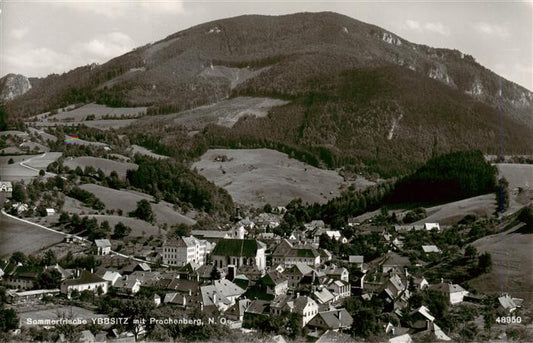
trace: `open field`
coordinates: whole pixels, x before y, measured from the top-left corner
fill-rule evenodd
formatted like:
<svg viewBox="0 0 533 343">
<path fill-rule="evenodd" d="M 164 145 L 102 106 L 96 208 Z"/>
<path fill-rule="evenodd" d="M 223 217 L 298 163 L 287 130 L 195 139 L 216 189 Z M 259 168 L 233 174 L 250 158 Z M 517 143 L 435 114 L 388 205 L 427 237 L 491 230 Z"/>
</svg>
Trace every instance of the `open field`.
<svg viewBox="0 0 533 343">
<path fill-rule="evenodd" d="M 61 242 L 63 239 L 63 235 L 49 231 L 40 229 L 32 225 L 21 222 L 8 217 L 0 213 L 0 256 L 4 256 L 12 254 L 13 252 L 20 251 L 26 254 L 32 254 L 37 252 L 42 249 L 54 244 Z"/>
<path fill-rule="evenodd" d="M 210 67 L 206 67 L 199 75 L 199 76 L 207 78 L 224 78 L 230 81 L 230 88 L 232 89 L 249 79 L 254 77 L 258 75 L 269 68 L 269 67 L 254 70 L 249 68 L 235 68 L 224 66 L 215 66 L 211 65 Z"/>
<path fill-rule="evenodd" d="M 88 166 L 92 166 L 96 170 L 100 169 L 107 175 L 111 174 L 112 171 L 116 171 L 120 177 L 125 177 L 127 170 L 134 169 L 135 171 L 138 167 L 138 165 L 131 163 L 120 162 L 108 159 L 85 156 L 67 159 L 66 159 L 63 164 L 73 170 L 79 167 L 83 169 Z"/>
<path fill-rule="evenodd" d="M 36 127 L 43 127 L 66 126 L 76 126 L 80 124 L 90 127 L 102 130 L 114 129 L 118 129 L 129 125 L 139 119 L 111 119 L 109 120 L 93 120 L 81 122 L 66 122 L 62 121 L 52 122 L 35 122 L 30 124 Z"/>
<path fill-rule="evenodd" d="M 483 274 L 469 283 L 479 291 L 484 293 L 497 295 L 501 292 L 509 292 L 512 296 L 527 299 L 525 302 L 530 304 L 533 299 L 533 256 L 531 248 L 533 245 L 533 234 L 526 234 L 514 233 L 514 229 L 508 231 L 484 237 L 478 240 L 473 243 L 480 253 L 488 251 L 492 257 L 492 271 L 487 274 Z"/>
<path fill-rule="evenodd" d="M 141 146 L 135 145 L 136 144 L 132 145 L 131 146 L 131 153 L 134 155 L 138 153 L 139 154 L 155 158 L 162 159 L 168 158 L 168 156 L 161 155 L 154 153 L 151 151 Z"/>
<path fill-rule="evenodd" d="M 81 122 L 86 120 L 87 116 L 94 115 L 94 120 L 102 119 L 102 117 L 107 116 L 115 118 L 137 116 L 146 114 L 147 107 L 118 108 L 113 108 L 102 105 L 91 103 L 69 111 L 61 112 L 54 115 L 50 115 L 45 121 L 70 121 Z"/>
<path fill-rule="evenodd" d="M 288 101 L 268 98 L 244 97 L 237 97 L 219 102 L 211 105 L 203 106 L 190 110 L 186 111 L 159 119 L 164 120 L 173 121 L 174 123 L 186 126 L 192 129 L 200 129 L 211 123 L 217 124 L 222 126 L 231 127 L 242 117 L 248 115 L 259 117 L 263 117 L 267 115 L 269 110 L 273 107 L 280 106 L 288 103 Z"/>
<path fill-rule="evenodd" d="M 527 164 L 520 164 L 500 163 L 496 165 L 500 175 L 505 177 L 509 183 L 510 190 L 516 189 L 520 187 L 523 188 L 533 188 L 533 165 Z"/>
<path fill-rule="evenodd" d="M 120 209 L 123 211 L 123 215 L 127 216 L 128 213 L 136 209 L 138 200 L 139 201 L 143 199 L 153 202 L 153 197 L 145 194 L 131 191 L 121 190 L 116 190 L 92 184 L 86 184 L 79 187 L 94 194 L 104 203 L 107 209 Z M 191 225 L 195 223 L 194 220 L 183 215 L 174 210 L 171 204 L 162 201 L 157 204 L 151 204 L 153 213 L 154 213 L 156 222 L 159 224 L 167 223 L 169 225 L 183 223 Z"/>
<path fill-rule="evenodd" d="M 11 181 L 18 181 L 23 180 L 26 182 L 30 181 L 32 178 L 37 177 L 40 169 L 45 169 L 51 163 L 57 160 L 61 155 L 61 153 L 55 152 L 38 155 L 5 156 L 0 156 L 0 176 L 2 180 Z M 10 158 L 13 158 L 15 164 L 9 164 L 7 163 Z"/>
<path fill-rule="evenodd" d="M 43 141 L 50 141 L 48 140 L 55 142 L 57 141 L 57 137 L 55 136 L 38 129 L 31 127 L 29 127 L 28 130 L 30 133 L 38 135 Z"/>
<path fill-rule="evenodd" d="M 455 224 L 467 215 L 474 215 L 478 217 L 491 217 L 496 209 L 496 198 L 494 194 L 487 194 L 479 196 L 465 199 L 449 203 L 428 208 L 426 210 L 428 217 L 413 224 L 422 224 L 426 222 L 435 222 L 446 225 L 450 225 Z"/>
<path fill-rule="evenodd" d="M 160 233 L 163 234 L 166 232 L 163 230 L 159 230 L 159 228 L 151 224 L 141 220 L 134 218 L 112 215 L 88 215 L 92 218 L 96 218 L 100 225 L 104 221 L 108 221 L 112 229 L 117 223 L 121 222 L 132 229 L 132 230 L 129 236 L 135 237 L 140 236 L 144 237 L 145 236 L 156 235 Z"/>
<path fill-rule="evenodd" d="M 241 150 L 223 149 L 213 149 L 206 152 L 198 162 L 194 163 L 192 167 L 197 169 L 200 174 L 229 192 L 236 203 L 257 206 L 262 206 L 267 203 L 278 206 L 285 205 L 294 198 L 301 198 L 305 202 L 312 203 L 316 202 L 323 203 L 340 194 L 339 188 L 346 184 L 343 178 L 335 171 L 316 168 L 294 159 L 290 159 L 286 154 L 268 149 L 245 149 Z M 216 161 L 217 157 L 225 156 L 226 162 Z"/>
<path fill-rule="evenodd" d="M 23 138 L 28 136 L 28 133 L 20 131 L 14 130 L 9 130 L 7 131 L 0 131 L 0 137 L 5 136 L 18 136 L 23 137 Z"/>
</svg>

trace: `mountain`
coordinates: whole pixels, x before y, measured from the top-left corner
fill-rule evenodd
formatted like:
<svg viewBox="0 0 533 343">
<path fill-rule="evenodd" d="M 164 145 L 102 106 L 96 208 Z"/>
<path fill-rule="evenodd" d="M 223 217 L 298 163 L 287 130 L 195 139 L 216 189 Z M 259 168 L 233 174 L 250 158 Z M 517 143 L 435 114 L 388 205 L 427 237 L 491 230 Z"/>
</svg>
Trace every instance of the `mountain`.
<svg viewBox="0 0 533 343">
<path fill-rule="evenodd" d="M 267 118 L 243 118 L 232 128 L 208 127 L 197 140 L 204 139 L 208 145 L 268 146 L 292 150 L 316 163 L 330 167 L 351 165 L 356 170 L 364 169 L 390 175 L 404 172 L 436 153 L 465 148 L 475 148 L 487 152 L 530 153 L 531 142 L 533 94 L 521 86 L 506 80 L 477 63 L 474 58 L 455 50 L 433 48 L 412 43 L 386 30 L 336 13 L 324 12 L 274 16 L 248 15 L 205 23 L 177 33 L 155 43 L 143 46 L 103 64 L 81 67 L 64 74 L 32 80 L 32 90 L 9 102 L 8 107 L 13 117 L 24 117 L 72 103 L 94 101 L 114 106 L 149 105 L 151 114 L 173 113 L 237 96 L 266 96 L 290 100 L 289 104 L 273 109 Z M 155 118 L 143 119 L 137 129 L 145 134 L 158 133 L 166 121 Z M 173 137 L 163 135 L 160 141 L 168 143 Z"/>
<path fill-rule="evenodd" d="M 15 99 L 17 97 L 21 96 L 31 89 L 31 84 L 27 77 L 19 74 L 8 74 L 1 78 L 0 79 L 0 101 L 7 101 Z"/>
</svg>

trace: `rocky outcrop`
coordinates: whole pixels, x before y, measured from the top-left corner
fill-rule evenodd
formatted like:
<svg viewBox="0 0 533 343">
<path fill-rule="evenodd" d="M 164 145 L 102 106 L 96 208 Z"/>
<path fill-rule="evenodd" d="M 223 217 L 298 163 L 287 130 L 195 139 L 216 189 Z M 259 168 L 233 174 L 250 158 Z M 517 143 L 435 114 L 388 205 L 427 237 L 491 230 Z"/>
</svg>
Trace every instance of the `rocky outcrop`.
<svg viewBox="0 0 533 343">
<path fill-rule="evenodd" d="M 20 96 L 24 94 L 32 88 L 31 84 L 27 77 L 19 74 L 8 74 L 0 79 L 0 101 L 8 101 Z"/>
</svg>

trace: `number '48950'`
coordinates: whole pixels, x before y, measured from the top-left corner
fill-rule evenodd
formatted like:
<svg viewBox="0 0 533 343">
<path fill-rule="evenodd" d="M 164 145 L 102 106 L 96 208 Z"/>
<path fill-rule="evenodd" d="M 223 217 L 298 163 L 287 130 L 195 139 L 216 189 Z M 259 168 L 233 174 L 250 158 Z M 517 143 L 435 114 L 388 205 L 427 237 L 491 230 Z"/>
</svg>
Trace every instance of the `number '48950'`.
<svg viewBox="0 0 533 343">
<path fill-rule="evenodd" d="M 508 317 L 501 316 L 503 317 L 498 317 L 496 318 L 496 322 L 500 324 L 519 324 L 522 322 L 522 318 L 519 316 L 506 316 Z"/>
</svg>

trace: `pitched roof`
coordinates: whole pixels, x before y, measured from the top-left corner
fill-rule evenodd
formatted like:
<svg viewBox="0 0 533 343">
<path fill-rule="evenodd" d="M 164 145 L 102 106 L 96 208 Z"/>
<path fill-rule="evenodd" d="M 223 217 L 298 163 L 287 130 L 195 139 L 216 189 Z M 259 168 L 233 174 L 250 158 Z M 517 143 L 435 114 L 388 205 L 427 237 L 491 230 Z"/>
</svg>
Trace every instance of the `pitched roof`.
<svg viewBox="0 0 533 343">
<path fill-rule="evenodd" d="M 316 298 L 318 302 L 318 303 L 322 304 L 327 303 L 331 301 L 335 298 L 334 295 L 326 288 L 324 287 L 320 290 L 318 290 L 313 293 L 313 294 Z"/>
<path fill-rule="evenodd" d="M 255 257 L 258 249 L 263 248 L 262 243 L 255 240 L 245 239 L 221 239 L 217 244 L 214 249 L 212 253 L 213 256 L 236 256 L 251 257 Z"/>
<path fill-rule="evenodd" d="M 315 343 L 354 343 L 357 341 L 350 336 L 350 335 L 343 333 L 331 330 L 328 329 Z"/>
<path fill-rule="evenodd" d="M 353 323 L 353 319 L 346 309 L 342 308 L 341 309 L 337 309 L 329 311 L 321 312 L 318 313 L 318 317 L 322 319 L 328 328 L 333 329 L 337 329 L 345 327 L 350 327 Z M 312 322 L 316 320 L 313 318 Z"/>
<path fill-rule="evenodd" d="M 265 275 L 262 279 L 264 284 L 268 285 L 273 286 L 280 284 L 287 281 L 287 278 L 282 274 L 275 270 L 274 271 L 270 271 L 267 273 Z"/>
<path fill-rule="evenodd" d="M 270 304 L 270 301 L 260 300 L 253 300 L 249 305 L 246 310 L 245 312 L 257 314 L 263 314 L 268 313 L 269 308 Z"/>
<path fill-rule="evenodd" d="M 64 285 L 69 286 L 87 284 L 92 283 L 96 283 L 105 282 L 107 281 L 98 276 L 94 274 L 84 270 L 82 270 L 79 278 L 66 280 L 63 283 Z"/>
<path fill-rule="evenodd" d="M 441 251 L 437 246 L 433 245 L 422 245 L 422 248 L 425 253 L 440 253 Z"/>
<path fill-rule="evenodd" d="M 401 256 L 398 253 L 392 252 L 387 255 L 388 256 L 387 260 L 383 263 L 383 265 L 390 266 L 401 266 L 410 265 L 410 262 L 408 257 Z"/>
<path fill-rule="evenodd" d="M 350 255 L 349 258 L 349 262 L 352 263 L 363 263 L 364 261 L 364 256 L 356 255 Z"/>
<path fill-rule="evenodd" d="M 102 248 L 111 247 L 111 244 L 109 240 L 107 239 L 95 239 L 94 242 L 96 246 Z"/>
<path fill-rule="evenodd" d="M 498 298 L 498 300 L 501 306 L 505 309 L 513 309 L 517 307 L 517 305 L 513 299 L 507 294 L 505 294 L 505 295 Z"/>
</svg>

